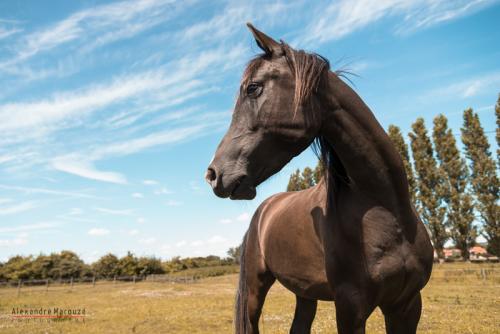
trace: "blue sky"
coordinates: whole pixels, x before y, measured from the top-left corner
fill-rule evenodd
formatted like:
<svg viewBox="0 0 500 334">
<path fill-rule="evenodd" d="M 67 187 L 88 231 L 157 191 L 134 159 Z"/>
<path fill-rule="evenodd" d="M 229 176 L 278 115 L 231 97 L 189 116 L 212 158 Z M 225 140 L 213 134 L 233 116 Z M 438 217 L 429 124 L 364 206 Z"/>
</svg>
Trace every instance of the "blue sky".
<svg viewBox="0 0 500 334">
<path fill-rule="evenodd" d="M 317 52 L 330 60 L 333 68 L 348 68 L 360 76 L 352 78 L 356 89 L 384 126 L 395 123 L 407 134 L 414 119 L 422 115 L 430 128 L 433 116 L 444 113 L 455 132 L 459 133 L 462 111 L 469 106 L 478 111 L 486 132 L 495 130 L 493 107 L 500 90 L 500 3 L 496 1 L 386 0 L 382 1 L 348 0 L 327 2 L 291 1 L 139 1 L 108 2 L 88 1 L 7 1 L 0 2 L 0 192 L 0 261 L 14 254 L 33 254 L 72 249 L 89 262 L 108 252 L 123 255 L 128 249 L 139 255 L 156 255 L 164 258 L 212 254 L 223 255 L 228 248 L 239 243 L 258 204 L 272 194 L 284 190 L 291 170 L 316 163 L 311 150 L 305 152 L 259 188 L 254 201 L 233 201 L 216 198 L 203 179 L 204 172 L 229 122 L 241 74 L 247 61 L 259 51 L 244 24 L 248 21 L 277 39 L 282 38 L 293 46 Z M 489 134 L 492 150 L 496 149 L 493 134 Z"/>
</svg>

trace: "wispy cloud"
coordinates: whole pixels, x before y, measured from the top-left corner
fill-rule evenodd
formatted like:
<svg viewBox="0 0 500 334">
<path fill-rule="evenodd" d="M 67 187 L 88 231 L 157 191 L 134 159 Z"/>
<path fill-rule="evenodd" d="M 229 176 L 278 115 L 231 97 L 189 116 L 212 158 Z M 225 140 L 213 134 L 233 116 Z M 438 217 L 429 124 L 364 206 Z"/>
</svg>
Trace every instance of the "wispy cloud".
<svg viewBox="0 0 500 334">
<path fill-rule="evenodd" d="M 0 227 L 0 233 L 19 232 L 23 232 L 35 230 L 41 230 L 52 229 L 62 224 L 58 222 L 41 222 L 39 223 L 18 226 L 4 227 Z"/>
<path fill-rule="evenodd" d="M 500 72 L 493 72 L 478 76 L 476 76 L 471 78 L 453 82 L 446 86 L 439 87 L 425 92 L 421 98 L 425 100 L 432 98 L 455 98 L 459 97 L 463 99 L 486 94 L 497 93 L 500 82 Z"/>
<path fill-rule="evenodd" d="M 115 172 L 97 170 L 90 161 L 83 161 L 73 160 L 69 157 L 59 157 L 54 159 L 52 163 L 52 167 L 57 170 L 92 180 L 101 181 L 119 184 L 126 184 L 127 182 L 125 176 Z"/>
<path fill-rule="evenodd" d="M 231 224 L 235 222 L 241 222 L 245 223 L 249 222 L 252 216 L 251 215 L 251 214 L 247 212 L 243 212 L 234 218 L 224 218 L 220 220 L 219 219 L 219 223 L 224 224 Z"/>
<path fill-rule="evenodd" d="M 22 31 L 22 29 L 18 28 L 7 28 L 0 26 L 0 40 L 9 37 Z"/>
<path fill-rule="evenodd" d="M 154 237 L 149 237 L 147 238 L 142 238 L 137 241 L 141 244 L 148 245 L 150 245 L 156 243 L 157 239 Z"/>
<path fill-rule="evenodd" d="M 183 202 L 174 200 L 170 200 L 166 202 L 166 205 L 168 206 L 175 207 L 180 206 L 184 203 Z"/>
<path fill-rule="evenodd" d="M 38 206 L 36 202 L 31 201 L 27 201 L 8 206 L 0 207 L 0 216 L 5 215 L 19 214 L 20 213 L 34 209 Z"/>
<path fill-rule="evenodd" d="M 10 247 L 15 246 L 24 245 L 28 243 L 28 240 L 25 238 L 15 238 L 13 239 L 0 239 L 0 247 Z"/>
<path fill-rule="evenodd" d="M 0 189 L 16 191 L 17 192 L 21 192 L 25 194 L 37 194 L 50 195 L 68 197 L 80 198 L 99 199 L 103 199 L 100 197 L 84 193 L 81 191 L 63 191 L 51 189 L 31 187 L 16 186 L 12 186 L 3 184 L 0 184 Z"/>
<path fill-rule="evenodd" d="M 496 0 L 478 0 L 474 1 L 466 0 L 453 1 L 441 0 L 383 0 L 379 1 L 363 0 L 341 0 L 327 5 L 323 4 L 318 6 L 317 19 L 313 20 L 299 36 L 293 44 L 320 44 L 325 42 L 342 38 L 386 17 L 398 15 L 404 16 L 404 23 L 395 29 L 395 33 L 406 33 L 432 26 L 436 24 L 455 19 L 462 16 L 469 15 L 483 8 L 496 2 Z"/>
<path fill-rule="evenodd" d="M 40 101 L 11 103 L 0 105 L 0 131 L 4 132 L 40 128 L 46 132 L 52 129 L 56 123 L 63 127 L 67 127 L 71 124 L 59 124 L 67 120 L 81 118 L 96 110 L 158 88 L 165 84 L 165 79 L 160 73 L 147 72 L 114 79 L 110 84 L 101 84 L 89 87 L 81 91 L 65 92 L 54 94 L 52 98 Z"/>
<path fill-rule="evenodd" d="M 127 141 L 118 143 L 113 143 L 106 146 L 101 146 L 93 151 L 82 154 L 72 154 L 55 158 L 52 162 L 52 166 L 54 169 L 86 178 L 96 180 L 114 183 L 123 184 L 127 183 L 126 177 L 116 172 L 102 171 L 97 170 L 93 163 L 98 160 L 122 156 L 130 155 L 155 146 L 177 143 L 187 139 L 196 137 L 203 133 L 203 130 L 208 127 L 208 124 L 202 124 L 193 126 L 162 131 Z"/>
<path fill-rule="evenodd" d="M 30 58 L 40 53 L 45 52 L 77 40 L 84 42 L 89 46 L 95 47 L 121 39 L 131 37 L 160 23 L 171 16 L 169 12 L 174 12 L 173 1 L 155 0 L 141 0 L 137 1 L 125 1 L 104 5 L 97 6 L 76 12 L 61 21 L 55 23 L 50 26 L 26 35 L 15 47 L 15 57 L 0 66 L 4 67 Z"/>
<path fill-rule="evenodd" d="M 95 236 L 104 236 L 109 234 L 111 232 L 107 229 L 103 228 L 93 228 L 88 231 L 88 235 Z"/>
<path fill-rule="evenodd" d="M 124 216 L 128 216 L 132 215 L 133 211 L 134 210 L 128 209 L 113 209 L 97 207 L 93 209 L 95 210 L 95 211 L 107 214 L 114 215 Z"/>
</svg>

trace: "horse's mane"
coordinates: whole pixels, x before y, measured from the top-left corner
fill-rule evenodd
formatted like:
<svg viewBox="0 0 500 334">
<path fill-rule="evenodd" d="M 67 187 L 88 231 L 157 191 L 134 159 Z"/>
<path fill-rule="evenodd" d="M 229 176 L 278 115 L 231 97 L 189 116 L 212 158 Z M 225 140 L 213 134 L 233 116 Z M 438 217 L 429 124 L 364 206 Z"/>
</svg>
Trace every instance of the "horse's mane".
<svg viewBox="0 0 500 334">
<path fill-rule="evenodd" d="M 312 95 L 317 92 L 320 86 L 321 79 L 327 76 L 330 69 L 329 61 L 325 58 L 315 53 L 309 53 L 303 50 L 295 50 L 286 43 L 281 42 L 282 50 L 295 79 L 294 106 L 294 114 L 301 108 L 310 109 L 314 106 L 310 105 Z M 322 136 L 318 136 L 314 141 L 312 146 L 313 150 L 320 160 L 323 168 L 325 181 L 327 186 L 328 204 L 332 201 L 330 188 L 335 191 L 342 183 L 348 182 L 347 173 L 342 163 L 334 150 L 332 145 Z M 251 60 L 248 64 L 244 72 L 241 83 L 242 88 L 246 87 L 251 81 L 255 73 L 265 60 L 271 60 L 271 56 L 265 54 L 261 54 Z M 306 112 L 306 122 L 308 117 L 314 117 L 316 113 Z M 336 72 L 337 75 L 343 76 L 343 71 Z"/>
</svg>

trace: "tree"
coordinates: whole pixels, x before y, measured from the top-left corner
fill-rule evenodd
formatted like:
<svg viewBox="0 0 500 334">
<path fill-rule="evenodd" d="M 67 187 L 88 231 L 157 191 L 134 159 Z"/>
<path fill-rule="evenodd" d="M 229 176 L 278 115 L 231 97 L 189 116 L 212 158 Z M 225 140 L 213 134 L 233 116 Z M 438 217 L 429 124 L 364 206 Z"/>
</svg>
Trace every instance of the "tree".
<svg viewBox="0 0 500 334">
<path fill-rule="evenodd" d="M 495 106 L 496 122 L 497 127 L 496 130 L 497 153 L 497 161 L 499 169 L 500 167 L 500 93 L 497 102 Z"/>
<path fill-rule="evenodd" d="M 289 182 L 287 187 L 287 191 L 296 191 L 301 190 L 301 176 L 300 171 L 298 168 L 290 177 Z"/>
<path fill-rule="evenodd" d="M 94 263 L 93 263 L 92 267 L 97 277 L 101 277 L 108 278 L 120 275 L 121 274 L 119 266 L 119 260 L 114 254 L 108 253 L 100 258 Z"/>
<path fill-rule="evenodd" d="M 443 196 L 447 206 L 447 224 L 451 230 L 451 237 L 454 242 L 456 247 L 461 250 L 463 258 L 469 260 L 469 249 L 474 246 L 477 233 L 475 226 L 473 226 L 474 218 L 474 214 L 472 198 L 467 189 L 468 171 L 465 160 L 461 157 L 456 145 L 456 141 L 451 129 L 448 128 L 447 118 L 443 115 L 438 115 L 434 120 L 433 137 L 437 158 L 440 163 L 440 167 L 445 173 L 445 180 Z"/>
<path fill-rule="evenodd" d="M 324 175 L 324 166 L 322 161 L 320 160 L 322 159 L 318 159 L 318 162 L 314 170 L 313 175 L 313 179 L 315 184 L 319 184 L 321 180 Z"/>
<path fill-rule="evenodd" d="M 118 266 L 121 275 L 129 275 L 127 276 L 137 275 L 139 272 L 138 264 L 138 260 L 135 256 L 134 254 L 129 251 L 128 251 L 126 256 L 120 258 Z"/>
<path fill-rule="evenodd" d="M 483 223 L 483 233 L 488 242 L 488 251 L 495 255 L 500 256 L 500 230 L 498 198 L 498 192 L 499 182 L 496 173 L 496 165 L 491 157 L 490 146 L 485 135 L 478 116 L 471 108 L 465 110 L 463 115 L 462 140 L 465 147 L 466 158 L 470 161 L 472 190 L 475 196 L 475 205 Z"/>
<path fill-rule="evenodd" d="M 393 125 L 389 125 L 388 134 L 391 140 L 395 146 L 400 155 L 401 156 L 406 173 L 409 187 L 409 192 L 411 200 L 416 208 L 416 183 L 414 174 L 413 169 L 411 165 L 408 151 L 408 147 L 404 140 L 399 127 Z"/>
<path fill-rule="evenodd" d="M 166 272 L 163 268 L 161 260 L 159 258 L 151 257 L 142 257 L 138 259 L 138 266 L 139 270 L 138 274 L 140 275 L 163 274 Z"/>
<path fill-rule="evenodd" d="M 309 167 L 305 167 L 302 173 L 301 182 L 301 188 L 302 190 L 307 189 L 315 185 L 314 176 L 313 170 Z"/>
<path fill-rule="evenodd" d="M 240 263 L 241 251 L 242 246 L 240 244 L 239 246 L 230 248 L 227 252 L 227 255 L 232 259 L 234 263 L 238 264 Z"/>
<path fill-rule="evenodd" d="M 416 178 L 418 209 L 423 220 L 429 228 L 434 247 L 440 259 L 444 258 L 443 250 L 444 245 L 448 238 L 448 234 L 445 227 L 444 221 L 446 210 L 442 205 L 443 199 L 443 173 L 438 167 L 435 159 L 431 142 L 427 134 L 423 118 L 419 118 L 412 125 L 413 132 L 409 132 L 414 163 Z"/>
<path fill-rule="evenodd" d="M 8 280 L 31 279 L 34 277 L 32 265 L 33 256 L 29 256 L 23 257 L 25 256 L 16 255 L 18 256 L 11 257 L 2 267 L 2 272 L 1 276 L 5 277 Z"/>
</svg>

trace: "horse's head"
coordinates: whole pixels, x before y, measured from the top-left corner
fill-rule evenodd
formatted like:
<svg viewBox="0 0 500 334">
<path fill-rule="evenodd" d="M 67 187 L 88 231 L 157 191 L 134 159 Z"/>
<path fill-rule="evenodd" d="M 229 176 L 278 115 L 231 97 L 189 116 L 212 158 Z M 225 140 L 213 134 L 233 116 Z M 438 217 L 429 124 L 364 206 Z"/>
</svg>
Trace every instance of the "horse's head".
<svg viewBox="0 0 500 334">
<path fill-rule="evenodd" d="M 321 120 L 318 109 L 313 107 L 319 102 L 313 93 L 316 89 L 322 76 L 328 71 L 328 62 L 319 56 L 295 50 L 283 42 L 279 43 L 248 24 L 251 31 L 259 47 L 263 50 L 264 54 L 251 61 L 244 72 L 230 127 L 218 147 L 213 160 L 207 170 L 206 177 L 216 195 L 233 199 L 253 199 L 258 185 L 277 172 L 293 158 L 309 146 L 318 134 L 320 128 Z"/>
</svg>

